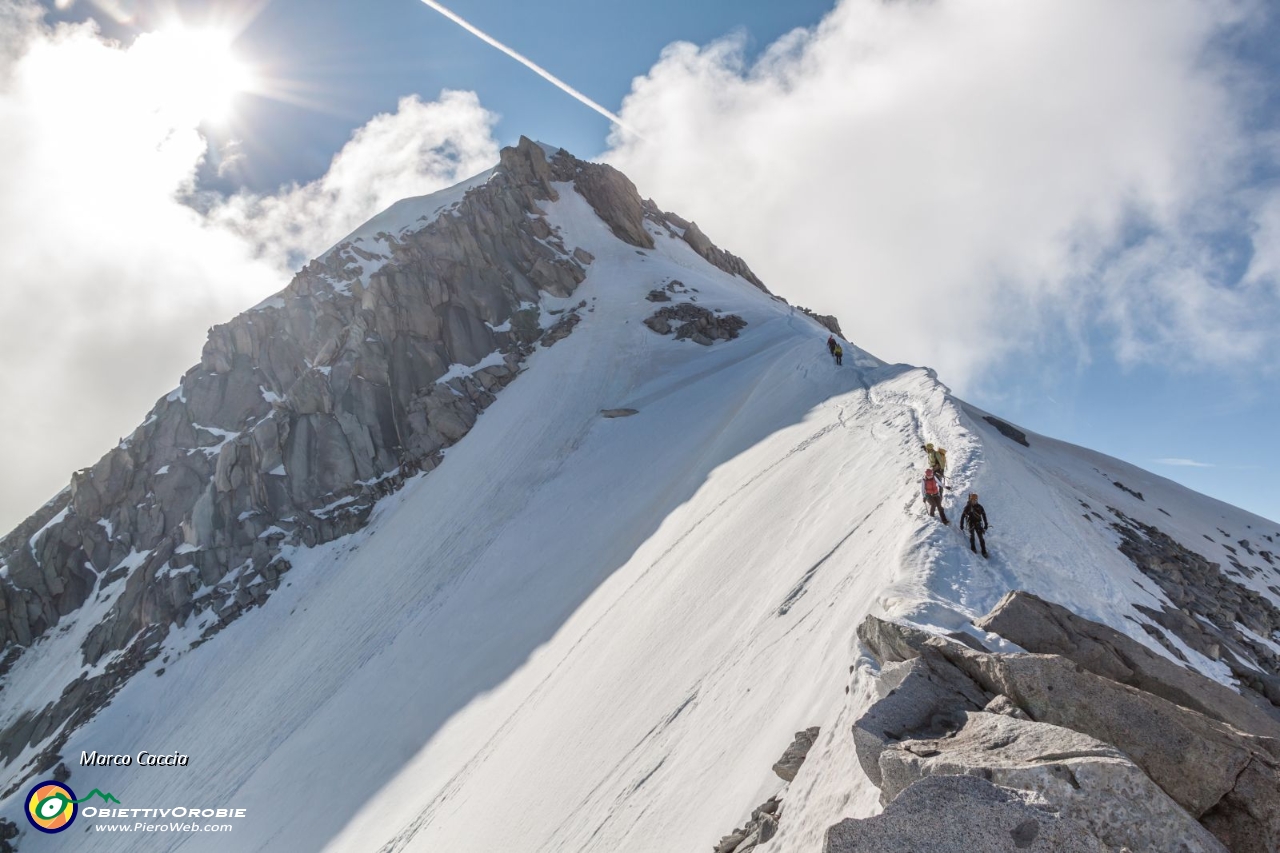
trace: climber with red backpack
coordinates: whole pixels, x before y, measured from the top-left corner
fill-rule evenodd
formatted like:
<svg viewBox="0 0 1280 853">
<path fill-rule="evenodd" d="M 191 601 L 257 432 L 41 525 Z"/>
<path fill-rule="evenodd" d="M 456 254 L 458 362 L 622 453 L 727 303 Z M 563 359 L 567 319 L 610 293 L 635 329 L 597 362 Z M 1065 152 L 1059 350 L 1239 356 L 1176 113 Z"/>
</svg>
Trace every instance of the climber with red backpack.
<svg viewBox="0 0 1280 853">
<path fill-rule="evenodd" d="M 923 500 L 929 506 L 930 516 L 940 515 L 942 523 L 949 525 L 942 502 L 942 489 L 941 484 L 933 469 L 927 469 L 921 487 Z"/>
</svg>

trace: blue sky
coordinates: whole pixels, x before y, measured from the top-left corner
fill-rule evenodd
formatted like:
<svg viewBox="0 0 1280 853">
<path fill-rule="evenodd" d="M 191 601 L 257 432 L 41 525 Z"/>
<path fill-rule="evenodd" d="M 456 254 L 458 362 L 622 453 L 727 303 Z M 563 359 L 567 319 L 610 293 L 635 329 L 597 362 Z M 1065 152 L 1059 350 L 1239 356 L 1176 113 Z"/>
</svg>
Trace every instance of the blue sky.
<svg viewBox="0 0 1280 853">
<path fill-rule="evenodd" d="M 238 39 L 236 50 L 278 69 L 315 107 L 295 105 L 272 98 L 246 98 L 240 120 L 251 165 L 241 177 L 245 184 L 264 191 L 288 181 L 319 177 L 354 129 L 376 113 L 394 109 L 400 96 L 417 92 L 430 99 L 443 88 L 477 91 L 486 107 L 502 116 L 495 132 L 502 144 L 513 144 L 522 135 L 553 142 L 586 158 L 603 152 L 610 123 L 465 32 L 416 0 L 274 0 L 262 6 Z M 588 0 L 558 0 L 552 3 L 461 0 L 448 6 L 500 40 L 507 42 L 603 104 L 617 106 L 629 90 L 633 77 L 648 70 L 665 46 L 679 39 L 703 44 L 740 28 L 758 50 L 793 28 L 816 24 L 832 5 L 821 0 L 794 0 L 789 3 L 656 0 L 642 4 Z M 59 13 L 49 1 L 54 20 L 97 19 L 106 34 L 126 40 L 174 12 L 190 23 L 245 14 L 231 10 L 250 4 L 202 2 L 133 3 L 136 18 L 121 26 L 90 3 L 80 2 Z"/>
<path fill-rule="evenodd" d="M 616 163 L 662 205 L 698 220 L 721 245 L 746 257 L 777 293 L 839 315 L 850 338 L 885 359 L 931 365 L 961 396 L 1029 428 L 1114 455 L 1272 519 L 1280 519 L 1279 463 L 1269 451 L 1280 409 L 1273 321 L 1280 317 L 1275 248 L 1280 237 L 1277 173 L 1280 27 L 1262 3 L 1135 3 L 1123 9 L 1094 0 L 1047 4 L 1034 15 L 1005 0 L 939 0 L 934 5 L 848 2 L 648 2 L 453 0 L 450 8 L 616 112 L 641 77 L 625 116 L 644 126 L 646 142 L 609 137 L 611 123 L 415 0 L 160 3 L 80 0 L 58 10 L 48 2 L 45 29 L 29 38 L 57 42 L 47 24 L 93 19 L 120 51 L 176 15 L 190 25 L 236 22 L 235 53 L 269 84 L 238 97 L 230 121 L 180 128 L 208 148 L 190 161 L 194 184 L 181 184 L 185 203 L 245 229 L 273 233 L 259 208 L 301 204 L 280 185 L 311 187 L 335 173 L 335 157 L 376 114 L 408 125 L 407 94 L 433 104 L 444 89 L 476 93 L 478 108 L 446 111 L 467 134 L 467 155 L 419 171 L 414 180 L 438 182 L 525 134 Z M 184 336 L 247 303 L 260 285 L 228 290 L 209 276 L 208 292 L 195 289 L 163 318 L 173 337 L 148 355 L 117 339 L 94 349 L 118 354 L 117 372 L 145 374 L 120 400 L 112 427 L 123 434 L 165 386 L 129 359 L 161 361 L 172 378 L 193 358 Z M 30 509 L 104 445 L 98 435 L 84 432 L 76 464 L 44 459 L 22 501 Z M 290 251 L 319 252 L 349 220 L 325 221 Z M 239 281 L 267 280 L 269 270 L 247 266 L 222 273 Z M 791 30 L 819 25 L 786 45 L 760 56 Z M 253 214 L 220 207 L 239 191 Z M 106 260 L 99 258 L 83 274 L 95 282 Z M 659 59 L 675 41 L 688 46 Z M 43 425 L 63 423 L 51 409 Z"/>
</svg>

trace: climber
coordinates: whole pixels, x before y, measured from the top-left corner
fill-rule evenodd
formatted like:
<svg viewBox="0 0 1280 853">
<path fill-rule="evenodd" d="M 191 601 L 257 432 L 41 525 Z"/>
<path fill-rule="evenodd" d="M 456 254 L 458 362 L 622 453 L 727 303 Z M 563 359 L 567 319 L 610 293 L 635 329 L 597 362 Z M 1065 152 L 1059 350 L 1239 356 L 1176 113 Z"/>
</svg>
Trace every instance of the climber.
<svg viewBox="0 0 1280 853">
<path fill-rule="evenodd" d="M 834 355 L 837 344 L 833 334 L 828 337 L 827 345 L 829 352 L 833 357 Z"/>
<path fill-rule="evenodd" d="M 946 466 L 946 451 L 941 448 L 937 448 L 931 443 L 926 443 L 924 446 L 927 456 L 928 464 L 945 490 Z"/>
<path fill-rule="evenodd" d="M 972 551 L 977 552 L 974 539 L 976 533 L 978 543 L 981 545 L 981 553 L 984 558 L 989 557 L 985 544 L 984 532 L 988 529 L 989 525 L 985 510 L 979 502 L 977 493 L 971 493 L 960 520 L 960 527 L 963 532 L 968 522 L 970 546 Z"/>
<path fill-rule="evenodd" d="M 835 360 L 835 364 L 838 366 L 842 365 L 842 360 L 843 352 L 842 347 L 838 344 L 836 344 L 832 352 Z"/>
<path fill-rule="evenodd" d="M 949 525 L 942 502 L 941 486 L 932 469 L 926 469 L 922 485 L 922 498 L 929 507 L 931 517 L 939 514 L 943 523 Z"/>
</svg>

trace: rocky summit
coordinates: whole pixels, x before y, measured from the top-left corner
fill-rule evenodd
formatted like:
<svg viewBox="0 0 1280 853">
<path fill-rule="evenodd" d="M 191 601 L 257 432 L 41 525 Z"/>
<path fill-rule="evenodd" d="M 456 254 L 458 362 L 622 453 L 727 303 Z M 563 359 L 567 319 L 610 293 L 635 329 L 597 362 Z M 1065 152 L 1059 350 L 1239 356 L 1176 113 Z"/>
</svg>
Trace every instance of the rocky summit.
<svg viewBox="0 0 1280 853">
<path fill-rule="evenodd" d="M 88 851 L 367 850 L 851 853 L 855 851 L 1274 851 L 1280 848 L 1280 525 L 1212 500 L 1126 463 L 1037 434 L 956 398 L 933 369 L 888 363 L 844 339 L 837 318 L 788 303 L 785 269 L 762 279 L 692 220 L 665 211 L 617 170 L 523 138 L 489 170 L 435 194 L 399 201 L 302 267 L 283 290 L 211 331 L 201 358 L 120 443 L 0 542 L 0 846 L 35 853 L 67 849 L 23 816 L 32 784 L 54 780 L 84 799 L 72 841 Z M 103 811 L 206 808 L 234 813 L 233 834 L 105 831 L 99 808 Z M 946 525 L 921 502 L 926 442 L 947 450 Z M 989 520 L 985 556 L 955 524 L 966 494 L 979 493 Z"/>
</svg>

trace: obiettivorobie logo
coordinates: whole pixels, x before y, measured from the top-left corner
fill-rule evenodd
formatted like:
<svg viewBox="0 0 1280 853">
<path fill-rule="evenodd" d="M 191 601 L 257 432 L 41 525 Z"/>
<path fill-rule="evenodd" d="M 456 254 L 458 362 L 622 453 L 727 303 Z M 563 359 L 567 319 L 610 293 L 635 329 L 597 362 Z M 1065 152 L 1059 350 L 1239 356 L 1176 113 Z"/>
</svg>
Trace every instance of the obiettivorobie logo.
<svg viewBox="0 0 1280 853">
<path fill-rule="evenodd" d="M 61 832 L 71 826 L 78 814 L 78 805 L 92 799 L 96 796 L 106 802 L 119 804 L 120 801 L 111 794 L 102 792 L 95 788 L 85 798 L 77 799 L 73 791 L 66 784 L 53 780 L 48 780 L 37 784 L 30 790 L 26 799 L 26 815 L 33 827 L 42 832 L 51 834 Z"/>
<path fill-rule="evenodd" d="M 180 832 L 184 833 L 211 832 L 231 832 L 236 827 L 231 823 L 206 823 L 169 821 L 162 823 L 151 822 L 158 818 L 163 820 L 183 818 L 241 819 L 247 817 L 247 808 L 204 808 L 196 806 L 158 807 L 125 807 L 114 795 L 95 788 L 85 797 L 79 799 L 68 785 L 54 780 L 47 780 L 32 787 L 26 796 L 26 815 L 31 825 L 41 832 L 51 834 L 62 832 L 79 818 L 90 820 L 90 830 L 105 832 Z M 96 797 L 102 800 L 101 804 L 80 806 Z M 127 822 L 104 823 L 104 819 Z"/>
</svg>

